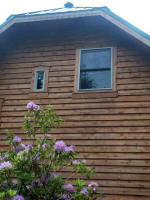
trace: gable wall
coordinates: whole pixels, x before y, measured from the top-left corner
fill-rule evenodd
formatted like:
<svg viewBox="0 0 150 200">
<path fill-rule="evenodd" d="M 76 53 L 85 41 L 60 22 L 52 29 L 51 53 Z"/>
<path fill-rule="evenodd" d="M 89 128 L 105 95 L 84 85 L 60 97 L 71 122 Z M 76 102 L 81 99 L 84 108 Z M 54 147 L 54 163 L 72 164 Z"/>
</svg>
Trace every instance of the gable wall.
<svg viewBox="0 0 150 200">
<path fill-rule="evenodd" d="M 32 43 L 28 43 L 8 53 L 5 58 L 0 60 L 0 66 L 1 70 L 0 77 L 0 99 L 4 99 L 1 114 L 1 127 L 0 132 L 1 136 L 1 148 L 5 150 L 5 129 L 9 129 L 11 132 L 22 135 L 21 123 L 26 112 L 26 104 L 31 100 L 44 107 L 51 103 L 58 113 L 63 117 L 66 121 L 60 129 L 54 129 L 53 132 L 57 139 L 64 139 L 67 143 L 76 145 L 76 150 L 80 152 L 79 157 L 87 160 L 87 164 L 95 167 L 97 174 L 92 177 L 93 180 L 98 181 L 105 196 L 109 199 L 126 200 L 140 200 L 138 199 L 146 200 L 150 199 L 150 147 L 149 149 L 150 135 L 150 62 L 147 57 L 141 56 L 141 52 L 138 52 L 127 45 L 121 44 L 115 40 L 108 38 L 92 35 L 92 37 L 85 37 L 81 40 L 67 39 L 58 43 L 47 41 Z M 116 86 L 117 90 L 112 92 L 100 92 L 74 93 L 76 48 L 89 48 L 102 47 L 105 46 L 117 46 L 117 61 Z M 50 66 L 48 77 L 48 93 L 35 93 L 31 92 L 32 70 L 41 64 Z M 65 171 L 63 176 L 75 178 L 75 175 Z"/>
</svg>

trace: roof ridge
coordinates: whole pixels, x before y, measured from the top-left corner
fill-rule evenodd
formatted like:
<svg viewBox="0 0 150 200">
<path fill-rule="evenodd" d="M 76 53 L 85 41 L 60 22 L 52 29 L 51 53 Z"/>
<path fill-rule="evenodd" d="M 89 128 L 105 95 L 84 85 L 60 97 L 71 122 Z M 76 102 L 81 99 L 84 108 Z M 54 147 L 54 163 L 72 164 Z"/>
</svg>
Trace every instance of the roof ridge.
<svg viewBox="0 0 150 200">
<path fill-rule="evenodd" d="M 23 16 L 33 14 L 39 13 L 42 12 L 40 13 L 44 12 L 62 10 L 64 9 L 65 10 L 71 11 L 73 9 L 77 9 L 75 8 L 79 9 L 77 8 L 81 9 L 79 8 L 84 9 L 89 9 L 93 10 L 102 9 L 110 10 L 107 6 L 97 7 L 88 7 L 80 6 L 82 7 L 78 6 L 75 6 L 71 8 L 59 7 L 61 8 L 54 8 L 50 9 L 40 10 L 30 12 L 26 12 L 17 14 L 12 14 L 6 19 L 8 19 L 13 16 L 17 17 L 18 16 Z"/>
<path fill-rule="evenodd" d="M 65 8 L 66 7 L 54 8 L 50 9 L 42 10 L 35 11 L 22 13 L 16 14 L 12 14 L 9 16 L 8 17 L 1 25 L 0 23 L 0 29 L 4 26 L 8 24 L 9 22 L 15 18 L 19 17 L 23 17 L 35 15 L 53 14 L 53 12 L 51 13 L 48 11 L 55 11 L 59 13 L 59 11 L 62 11 L 64 9 L 66 13 L 67 12 L 72 12 L 73 9 L 79 9 L 83 10 L 81 9 L 85 10 L 83 9 L 87 10 L 85 9 L 94 10 L 109 10 L 107 11 L 111 10 L 109 8 L 105 6 L 99 7 L 83 7 L 75 6 L 72 8 Z M 76 10 L 79 11 L 81 10 Z"/>
</svg>

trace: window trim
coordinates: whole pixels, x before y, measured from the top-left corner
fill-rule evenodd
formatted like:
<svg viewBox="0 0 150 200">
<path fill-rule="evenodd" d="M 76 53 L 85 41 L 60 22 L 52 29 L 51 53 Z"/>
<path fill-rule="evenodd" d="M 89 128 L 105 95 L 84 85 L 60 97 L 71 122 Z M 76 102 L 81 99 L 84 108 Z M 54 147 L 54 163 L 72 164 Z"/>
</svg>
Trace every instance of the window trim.
<svg viewBox="0 0 150 200">
<path fill-rule="evenodd" d="M 34 73 L 34 91 L 39 92 L 46 90 L 45 89 L 45 85 L 46 71 L 43 69 L 44 70 L 40 69 L 39 70 L 35 70 Z M 37 72 L 44 72 L 44 77 L 43 81 L 44 79 L 43 84 L 43 88 L 41 89 L 36 89 L 37 82 L 37 78 L 38 74 Z"/>
<path fill-rule="evenodd" d="M 40 65 L 35 67 L 32 69 L 32 73 L 31 88 L 31 93 L 41 93 L 48 92 L 48 75 L 50 68 L 50 66 Z M 45 74 L 44 89 L 40 90 L 42 89 L 38 90 L 40 89 L 36 90 L 35 87 L 35 80 L 34 82 L 35 78 L 35 73 L 38 71 L 44 71 L 45 73 L 43 74 Z"/>
<path fill-rule="evenodd" d="M 78 67 L 77 65 L 78 69 L 77 82 L 77 90 L 78 92 L 91 91 L 104 91 L 113 90 L 114 86 L 114 48 L 112 47 L 101 47 L 99 48 L 91 48 L 79 49 L 78 52 Z M 110 68 L 111 72 L 111 87 L 109 88 L 97 88 L 85 89 L 81 89 L 79 88 L 80 84 L 80 73 L 81 69 L 80 71 L 81 56 L 81 52 L 85 50 L 96 50 L 100 49 L 98 50 L 105 49 L 110 49 L 111 51 L 111 64 Z"/>
</svg>

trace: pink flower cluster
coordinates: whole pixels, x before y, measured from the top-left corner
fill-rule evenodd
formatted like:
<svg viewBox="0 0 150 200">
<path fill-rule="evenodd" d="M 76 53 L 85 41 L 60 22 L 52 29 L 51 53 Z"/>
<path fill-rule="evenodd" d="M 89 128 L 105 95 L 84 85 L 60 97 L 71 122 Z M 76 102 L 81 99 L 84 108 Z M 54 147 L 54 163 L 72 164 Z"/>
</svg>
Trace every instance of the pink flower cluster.
<svg viewBox="0 0 150 200">
<path fill-rule="evenodd" d="M 31 103 L 30 101 L 27 105 L 27 108 L 28 110 L 32 110 L 36 111 L 40 109 L 40 106 L 31 101 Z"/>
<path fill-rule="evenodd" d="M 76 165 L 82 163 L 86 164 L 86 160 L 84 159 L 80 161 L 78 160 L 74 160 L 73 159 L 72 164 Z"/>
<path fill-rule="evenodd" d="M 66 191 L 71 192 L 71 193 L 75 191 L 73 185 L 71 184 L 66 184 L 65 186 L 64 184 L 64 189 L 65 187 Z"/>
<path fill-rule="evenodd" d="M 12 166 L 11 162 L 7 161 L 3 161 L 5 162 L 1 162 L 0 165 L 0 170 L 5 169 L 3 168 L 8 168 L 8 169 L 12 168 Z"/>
<path fill-rule="evenodd" d="M 72 145 L 68 146 L 66 146 L 65 151 L 65 152 L 70 153 L 74 151 L 74 146 Z"/>
<path fill-rule="evenodd" d="M 29 150 L 33 148 L 34 147 L 30 144 L 26 145 L 22 143 L 21 142 L 21 146 L 24 150 L 24 151 L 28 152 Z"/>
<path fill-rule="evenodd" d="M 20 143 L 21 142 L 21 138 L 17 136 L 15 136 L 12 141 L 15 142 Z"/>
<path fill-rule="evenodd" d="M 65 151 L 66 145 L 64 141 L 57 141 L 54 146 L 55 149 L 61 151 Z"/>
<path fill-rule="evenodd" d="M 65 186 L 64 184 L 64 189 L 68 192 L 72 193 L 76 191 L 75 190 L 72 184 L 66 184 Z M 91 184 L 90 182 L 88 186 L 91 190 L 96 191 L 96 190 L 98 186 L 99 185 L 95 182 L 91 182 Z M 89 192 L 88 192 L 87 188 L 83 187 L 80 192 L 81 194 L 88 195 Z M 64 194 L 63 197 L 65 199 L 68 197 Z"/>
<path fill-rule="evenodd" d="M 19 137 L 17 136 L 15 136 L 12 141 L 13 143 L 13 150 L 17 153 L 21 151 L 22 150 L 27 152 L 31 149 L 34 147 L 30 144 L 26 145 L 20 142 L 23 140 Z"/>
<path fill-rule="evenodd" d="M 24 200 L 24 197 L 20 195 L 16 195 L 11 199 L 14 200 Z"/>
<path fill-rule="evenodd" d="M 58 151 L 62 151 L 68 153 L 70 153 L 74 151 L 74 146 L 73 145 L 69 146 L 66 145 L 64 141 L 57 141 L 54 146 L 54 148 Z"/>
<path fill-rule="evenodd" d="M 17 185 L 18 183 L 19 182 L 15 179 L 13 180 L 12 181 L 13 185 Z"/>
<path fill-rule="evenodd" d="M 43 150 L 45 150 L 46 146 L 45 142 L 42 146 Z"/>
<path fill-rule="evenodd" d="M 66 200 L 71 200 L 72 199 L 72 195 L 70 194 L 64 194 L 63 193 L 62 198 Z"/>
<path fill-rule="evenodd" d="M 94 191 L 96 191 L 96 190 L 98 186 L 99 185 L 95 182 L 90 182 L 92 183 L 89 183 L 88 187 Z"/>
<path fill-rule="evenodd" d="M 86 188 L 82 188 L 81 192 L 79 192 L 85 195 L 88 195 L 88 190 Z"/>
</svg>

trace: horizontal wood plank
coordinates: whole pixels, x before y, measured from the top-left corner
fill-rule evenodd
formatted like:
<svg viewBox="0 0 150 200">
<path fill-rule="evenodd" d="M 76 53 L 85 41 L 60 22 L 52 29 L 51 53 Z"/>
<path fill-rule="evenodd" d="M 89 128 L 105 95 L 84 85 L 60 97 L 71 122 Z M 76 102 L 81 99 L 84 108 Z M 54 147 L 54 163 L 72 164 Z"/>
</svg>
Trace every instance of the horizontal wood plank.
<svg viewBox="0 0 150 200">
<path fill-rule="evenodd" d="M 65 39 L 60 39 L 57 42 L 47 38 L 40 38 L 38 42 L 28 41 L 12 50 L 9 46 L 5 54 L 0 56 L 0 65 L 1 69 L 0 80 L 0 99 L 3 99 L 0 114 L 0 129 L 1 149 L 6 150 L 7 148 L 5 129 L 22 137 L 23 142 L 27 144 L 33 141 L 25 135 L 21 124 L 27 111 L 26 105 L 29 101 L 33 101 L 45 109 L 48 104 L 52 104 L 57 114 L 64 118 L 65 122 L 59 129 L 55 128 L 52 129 L 51 138 L 55 138 L 58 140 L 64 140 L 68 145 L 75 144 L 75 150 L 80 153 L 76 159 L 86 159 L 87 166 L 94 166 L 96 172 L 89 181 L 97 181 L 99 184 L 104 196 L 110 200 L 150 200 L 150 108 L 150 61 L 149 56 L 145 55 L 143 51 L 128 44 L 125 42 L 121 43 L 119 39 L 108 37 L 104 34 L 95 34 L 91 35 L 84 33 L 81 37 L 75 36 Z M 85 48 L 97 48 L 115 46 L 116 48 L 116 90 L 98 91 L 75 92 L 74 88 L 76 61 L 76 49 Z M 32 91 L 31 87 L 33 70 L 42 66 L 48 68 L 48 91 L 43 93 L 37 93 Z M 66 168 L 60 172 L 66 178 L 70 178 L 71 183 L 76 176 L 70 168 Z M 38 131 L 37 137 L 43 137 L 43 134 Z"/>
</svg>

